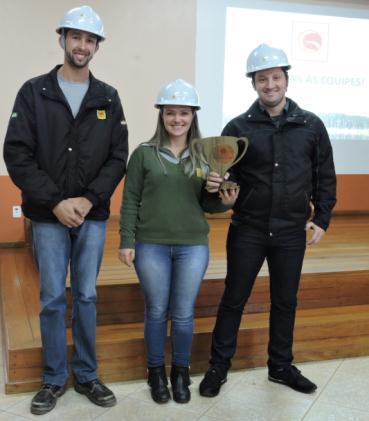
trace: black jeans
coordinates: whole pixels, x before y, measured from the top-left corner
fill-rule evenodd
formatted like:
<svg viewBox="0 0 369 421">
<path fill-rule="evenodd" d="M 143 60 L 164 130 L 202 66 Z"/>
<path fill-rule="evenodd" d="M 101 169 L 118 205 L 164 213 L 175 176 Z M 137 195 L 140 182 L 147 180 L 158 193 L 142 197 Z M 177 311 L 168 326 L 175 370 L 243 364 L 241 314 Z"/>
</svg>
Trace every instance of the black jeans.
<svg viewBox="0 0 369 421">
<path fill-rule="evenodd" d="M 231 223 L 228 234 L 227 243 L 227 274 L 225 282 L 225 288 L 218 311 L 216 323 L 213 333 L 210 364 L 220 366 L 227 371 L 230 367 L 232 358 L 236 350 L 238 330 L 245 305 L 251 293 L 256 278 L 266 257 L 268 265 L 270 278 L 270 295 L 271 301 L 269 335 L 268 362 L 268 367 L 284 367 L 290 365 L 293 359 L 292 348 L 295 317 L 297 302 L 297 295 L 306 245 L 306 232 L 302 229 L 271 235 L 244 225 L 235 225 Z"/>
</svg>

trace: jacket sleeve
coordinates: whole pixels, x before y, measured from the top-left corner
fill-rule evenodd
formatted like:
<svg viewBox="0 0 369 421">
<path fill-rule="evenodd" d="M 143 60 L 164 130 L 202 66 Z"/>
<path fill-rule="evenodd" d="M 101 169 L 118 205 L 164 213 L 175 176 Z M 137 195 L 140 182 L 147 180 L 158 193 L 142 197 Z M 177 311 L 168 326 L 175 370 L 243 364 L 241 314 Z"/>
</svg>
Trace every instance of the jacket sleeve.
<svg viewBox="0 0 369 421">
<path fill-rule="evenodd" d="M 142 152 L 139 147 L 133 153 L 129 161 L 123 190 L 121 210 L 120 211 L 120 249 L 125 248 L 134 248 L 135 242 L 136 225 L 138 217 L 139 209 L 141 205 L 142 194 L 144 185 L 144 165 Z"/>
<path fill-rule="evenodd" d="M 314 213 L 313 222 L 317 225 L 325 230 L 328 228 L 331 216 L 332 210 L 336 202 L 336 177 L 334 164 L 332 147 L 330 141 L 327 131 L 322 121 L 318 118 L 318 135 L 316 145 L 316 149 L 313 166 L 313 189 L 312 200 L 314 207 Z"/>
<path fill-rule="evenodd" d="M 206 190 L 205 189 L 205 183 L 204 185 L 201 193 L 200 204 L 204 212 L 213 213 L 219 213 L 224 212 L 232 208 L 232 206 L 230 205 L 224 205 L 219 197 L 218 193 L 210 193 Z"/>
<path fill-rule="evenodd" d="M 33 105 L 33 96 L 32 87 L 27 82 L 18 93 L 15 102 L 7 130 L 3 151 L 4 160 L 6 164 L 8 172 L 12 180 L 20 189 L 25 196 L 33 203 L 53 209 L 63 198 L 63 193 L 46 172 L 39 167 L 37 160 L 37 142 L 36 119 L 35 111 Z"/>
<path fill-rule="evenodd" d="M 87 187 L 87 191 L 83 196 L 92 202 L 95 207 L 100 201 L 105 201 L 109 200 L 116 187 L 125 174 L 128 154 L 128 132 L 121 102 L 118 94 L 116 91 L 113 101 L 113 124 L 112 135 L 110 141 L 111 143 L 109 156 L 95 178 Z"/>
</svg>

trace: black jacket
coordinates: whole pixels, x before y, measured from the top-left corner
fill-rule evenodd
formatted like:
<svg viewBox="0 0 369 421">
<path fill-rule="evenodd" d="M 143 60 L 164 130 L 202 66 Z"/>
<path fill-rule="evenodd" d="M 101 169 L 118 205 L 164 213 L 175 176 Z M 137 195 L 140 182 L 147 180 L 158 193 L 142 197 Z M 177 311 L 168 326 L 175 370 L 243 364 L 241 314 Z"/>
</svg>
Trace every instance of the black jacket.
<svg viewBox="0 0 369 421">
<path fill-rule="evenodd" d="M 329 224 L 332 210 L 336 202 L 336 179 L 331 144 L 323 122 L 313 113 L 303 110 L 292 100 L 288 100 L 288 109 L 281 117 L 278 126 L 260 107 L 256 100 L 248 111 L 230 121 L 223 130 L 222 135 L 242 137 L 246 136 L 249 140 L 249 147 L 243 159 L 231 169 L 232 176 L 240 185 L 240 193 L 234 207 L 234 220 L 251 225 L 265 231 L 276 233 L 285 229 L 303 228 L 311 214 L 310 201 L 314 207 L 313 222 L 325 230 Z"/>
<path fill-rule="evenodd" d="M 120 100 L 117 91 L 112 87 L 96 79 L 90 74 L 89 88 L 82 102 L 78 115 L 74 118 L 68 103 L 57 82 L 57 71 L 60 66 L 56 66 L 50 73 L 31 79 L 24 84 L 18 93 L 8 127 L 4 145 L 4 158 L 10 177 L 22 192 L 22 207 L 24 215 L 37 221 L 57 221 L 52 210 L 61 200 L 72 197 L 84 196 L 92 202 L 93 206 L 86 219 L 105 220 L 109 215 L 110 197 L 125 172 L 128 149 L 128 132 Z"/>
</svg>

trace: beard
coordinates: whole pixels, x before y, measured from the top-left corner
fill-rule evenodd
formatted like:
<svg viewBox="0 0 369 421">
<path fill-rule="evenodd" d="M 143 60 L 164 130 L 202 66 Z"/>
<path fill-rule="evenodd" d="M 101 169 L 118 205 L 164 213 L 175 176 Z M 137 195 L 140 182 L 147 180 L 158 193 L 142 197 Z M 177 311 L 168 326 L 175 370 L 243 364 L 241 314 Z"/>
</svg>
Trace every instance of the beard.
<svg viewBox="0 0 369 421">
<path fill-rule="evenodd" d="M 93 56 L 92 54 L 84 57 L 86 58 L 82 61 L 77 61 L 72 53 L 68 51 L 65 51 L 65 56 L 69 64 L 73 67 L 79 69 L 86 67 L 91 60 Z"/>
</svg>

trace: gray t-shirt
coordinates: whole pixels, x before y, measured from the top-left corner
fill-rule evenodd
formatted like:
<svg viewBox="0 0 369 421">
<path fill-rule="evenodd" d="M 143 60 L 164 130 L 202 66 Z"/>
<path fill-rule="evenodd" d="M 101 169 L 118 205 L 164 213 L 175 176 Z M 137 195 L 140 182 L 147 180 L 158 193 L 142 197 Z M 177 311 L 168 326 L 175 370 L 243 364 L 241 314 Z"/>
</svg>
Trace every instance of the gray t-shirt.
<svg viewBox="0 0 369 421">
<path fill-rule="evenodd" d="M 89 85 L 89 78 L 85 81 L 79 82 L 68 81 L 62 78 L 58 73 L 57 77 L 59 85 L 70 106 L 74 117 L 78 114 L 82 101 L 88 89 Z"/>
</svg>

